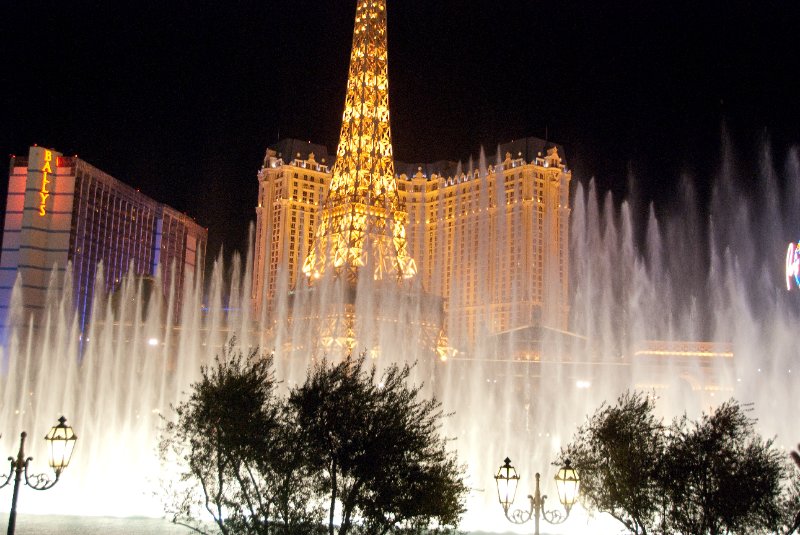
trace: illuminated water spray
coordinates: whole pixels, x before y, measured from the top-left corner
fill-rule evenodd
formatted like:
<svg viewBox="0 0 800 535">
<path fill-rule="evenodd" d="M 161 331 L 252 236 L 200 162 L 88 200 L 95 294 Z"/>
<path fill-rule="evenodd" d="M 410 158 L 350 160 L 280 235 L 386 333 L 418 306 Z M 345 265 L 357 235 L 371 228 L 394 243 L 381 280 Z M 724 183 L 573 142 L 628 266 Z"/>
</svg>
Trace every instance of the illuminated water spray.
<svg viewBox="0 0 800 535">
<path fill-rule="evenodd" d="M 443 430 L 467 467 L 471 491 L 464 529 L 507 530 L 492 478 L 505 457 L 514 459 L 526 489 L 537 471 L 547 483 L 556 469 L 549 464 L 587 414 L 628 387 L 652 389 L 660 396 L 659 408 L 666 417 L 698 411 L 733 395 L 754 405 L 760 431 L 786 445 L 796 443 L 794 377 L 800 370 L 795 337 L 800 314 L 796 293 L 783 289 L 797 281 L 797 248 L 787 254 L 785 242 L 800 226 L 800 169 L 796 153 L 791 153 L 784 177 L 777 176 L 768 153 L 747 190 L 740 189 L 727 155 L 708 207 L 700 207 L 689 185 L 678 191 L 677 209 L 659 218 L 653 209 L 641 217 L 628 201 L 614 200 L 589 183 L 577 184 L 569 203 L 569 313 L 567 329 L 548 327 L 541 322 L 501 333 L 478 329 L 476 338 L 454 317 L 444 318 L 449 344 L 456 350 L 445 360 L 429 346 L 409 343 L 443 306 L 415 282 L 416 265 L 408 252 L 403 207 L 396 204 L 386 103 L 376 98 L 346 104 L 345 117 L 369 152 L 340 144 L 339 157 L 373 157 L 335 170 L 330 199 L 315 235 L 315 246 L 303 266 L 312 290 L 277 296 L 271 310 L 252 312 L 253 290 L 253 251 L 225 266 L 218 260 L 204 288 L 188 280 L 179 296 L 145 295 L 147 289 L 137 280 L 125 280 L 112 299 L 96 290 L 91 326 L 81 334 L 74 320 L 68 286 L 50 291 L 39 328 L 31 328 L 22 312 L 18 287 L 9 314 L 15 327 L 1 356 L 8 372 L 0 378 L 0 452 L 12 452 L 14 435 L 24 429 L 33 435 L 64 413 L 81 439 L 59 489 L 25 499 L 20 512 L 101 515 L 160 515 L 160 468 L 156 451 L 160 423 L 231 335 L 244 347 L 257 346 L 273 355 L 284 392 L 302 380 L 315 352 L 323 355 L 327 346 L 297 317 L 341 321 L 357 335 L 359 347 L 374 350 L 376 365 L 418 361 L 415 380 L 424 381 L 450 413 Z M 383 2 L 360 0 L 353 43 L 364 42 L 361 83 L 352 93 L 378 97 L 385 91 L 385 59 L 364 32 L 383 17 Z M 498 243 L 514 251 L 507 226 L 499 225 L 475 237 L 473 253 L 491 263 Z M 501 169 L 505 161 L 481 162 L 458 173 L 489 189 L 490 168 Z M 477 273 L 474 306 L 493 304 L 497 298 Z M 586 520 L 577 505 L 562 533 L 587 531 Z M 46 459 L 41 443 L 30 441 L 31 456 Z M 544 294 L 562 292 L 563 284 L 544 285 Z M 463 290 L 464 279 L 453 278 L 456 296 Z M 393 292 L 386 282 L 398 280 L 404 291 Z M 182 304 L 180 318 L 173 313 L 178 296 Z M 276 277 L 289 280 L 288 265 Z M 70 271 L 52 275 L 70 281 Z M 493 195 L 505 193 L 495 180 Z M 392 310 L 391 322 L 379 311 Z M 325 276 L 338 269 L 344 276 Z M 360 276 L 366 265 L 371 276 Z"/>
</svg>

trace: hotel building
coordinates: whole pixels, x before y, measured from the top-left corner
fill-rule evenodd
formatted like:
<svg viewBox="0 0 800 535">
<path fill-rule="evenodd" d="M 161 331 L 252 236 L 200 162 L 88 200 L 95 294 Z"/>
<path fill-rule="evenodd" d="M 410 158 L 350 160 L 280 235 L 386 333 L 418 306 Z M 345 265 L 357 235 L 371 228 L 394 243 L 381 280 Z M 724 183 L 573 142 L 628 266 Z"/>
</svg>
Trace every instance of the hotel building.
<svg viewBox="0 0 800 535">
<path fill-rule="evenodd" d="M 102 261 L 105 291 L 113 291 L 130 268 L 139 276 L 154 276 L 162 265 L 162 290 L 166 296 L 174 291 L 176 318 L 180 311 L 182 290 L 188 276 L 202 275 L 202 264 L 207 241 L 207 231 L 188 216 L 150 198 L 77 157 L 64 156 L 54 150 L 33 146 L 26 157 L 11 156 L 9 182 L 0 266 L 0 332 L 5 332 L 10 320 L 8 316 L 15 281 L 21 279 L 21 302 L 25 322 L 31 315 L 36 322 L 45 305 L 51 274 L 55 270 L 57 287 L 64 287 L 64 273 L 71 273 L 72 294 L 81 331 L 90 317 L 98 266 Z"/>
<path fill-rule="evenodd" d="M 417 266 L 417 274 L 426 292 L 443 298 L 450 325 L 464 332 L 447 334 L 472 340 L 478 335 L 496 333 L 534 325 L 566 330 L 568 317 L 568 276 L 569 184 L 572 176 L 563 158 L 563 148 L 534 137 L 500 144 L 498 156 L 485 158 L 493 164 L 461 172 L 459 163 L 445 161 L 427 164 L 395 163 L 399 197 L 408 215 L 406 230 L 409 252 Z M 258 176 L 259 185 L 254 262 L 253 299 L 258 312 L 278 294 L 293 290 L 304 275 L 301 268 L 313 245 L 315 226 L 332 177 L 328 151 L 321 145 L 286 139 L 269 148 Z"/>
<path fill-rule="evenodd" d="M 402 173 L 398 178 L 398 187 L 409 217 L 407 231 L 410 251 L 418 266 L 418 275 L 429 292 L 444 297 L 451 326 L 464 329 L 468 339 L 473 340 L 476 334 L 490 334 L 533 325 L 566 330 L 568 318 L 568 281 L 569 189 L 571 174 L 561 157 L 564 149 L 536 138 L 525 138 L 500 145 L 498 156 L 487 159 L 495 164 L 464 172 L 419 165 L 413 175 Z"/>
<path fill-rule="evenodd" d="M 299 277 L 303 276 L 301 267 L 313 244 L 317 213 L 327 193 L 331 177 L 331 168 L 328 161 L 327 149 L 323 146 L 291 139 L 286 139 L 269 148 L 258 176 L 259 185 L 256 218 L 253 281 L 252 287 L 256 314 L 261 314 L 263 304 L 271 302 L 279 288 L 283 294 L 296 287 Z"/>
</svg>

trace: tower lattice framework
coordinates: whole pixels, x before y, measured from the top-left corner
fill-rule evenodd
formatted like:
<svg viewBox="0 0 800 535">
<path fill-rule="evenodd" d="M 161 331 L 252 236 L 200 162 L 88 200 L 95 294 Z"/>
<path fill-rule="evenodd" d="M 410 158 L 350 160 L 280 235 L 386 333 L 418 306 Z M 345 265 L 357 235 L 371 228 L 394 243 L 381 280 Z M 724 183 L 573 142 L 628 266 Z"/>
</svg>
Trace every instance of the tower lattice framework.
<svg viewBox="0 0 800 535">
<path fill-rule="evenodd" d="M 405 229 L 407 215 L 398 195 L 394 170 L 389 114 L 387 36 L 386 0 L 358 0 L 342 125 L 329 192 L 321 210 L 313 247 L 304 263 L 303 272 L 313 280 L 332 269 L 355 283 L 361 268 L 371 269 L 375 280 L 412 278 L 416 273 L 416 265 L 408 252 Z"/>
</svg>

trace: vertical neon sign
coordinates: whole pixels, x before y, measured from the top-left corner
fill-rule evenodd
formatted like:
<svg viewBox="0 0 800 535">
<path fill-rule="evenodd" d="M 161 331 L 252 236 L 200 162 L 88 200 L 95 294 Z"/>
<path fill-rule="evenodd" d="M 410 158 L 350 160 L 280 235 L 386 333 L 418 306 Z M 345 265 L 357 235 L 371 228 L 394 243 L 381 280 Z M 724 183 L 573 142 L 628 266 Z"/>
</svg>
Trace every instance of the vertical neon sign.
<svg viewBox="0 0 800 535">
<path fill-rule="evenodd" d="M 39 192 L 40 197 L 39 214 L 42 217 L 46 215 L 46 202 L 50 192 L 47 185 L 51 182 L 48 178 L 48 175 L 53 173 L 51 165 L 52 159 L 52 151 L 45 149 L 44 165 L 41 170 L 42 172 L 42 179 L 41 188 Z"/>
</svg>

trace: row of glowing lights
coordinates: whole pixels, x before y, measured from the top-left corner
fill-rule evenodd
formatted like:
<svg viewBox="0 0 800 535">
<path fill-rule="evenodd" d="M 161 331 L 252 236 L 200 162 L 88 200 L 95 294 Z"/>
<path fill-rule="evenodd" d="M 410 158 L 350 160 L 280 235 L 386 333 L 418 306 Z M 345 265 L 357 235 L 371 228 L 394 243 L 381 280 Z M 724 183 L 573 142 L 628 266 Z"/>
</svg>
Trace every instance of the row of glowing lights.
<svg viewBox="0 0 800 535">
<path fill-rule="evenodd" d="M 575 387 L 579 389 L 587 389 L 591 387 L 591 382 L 587 380 L 576 380 Z M 148 339 L 147 344 L 152 347 L 155 347 L 159 345 L 159 339 L 152 337 Z M 447 362 L 449 355 L 443 355 L 439 358 L 443 362 Z M 494 380 L 487 379 L 487 382 L 496 382 L 496 379 Z M 761 374 L 762 369 L 758 367 L 757 372 Z M 786 373 L 792 373 L 792 369 L 788 369 Z M 742 378 L 737 378 L 737 382 L 742 382 Z"/>
</svg>

